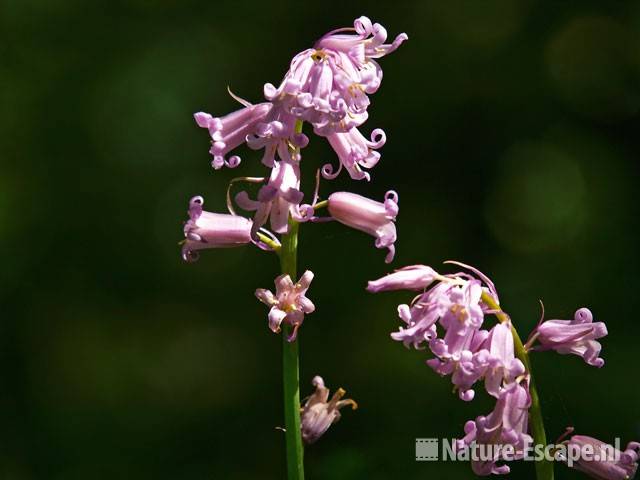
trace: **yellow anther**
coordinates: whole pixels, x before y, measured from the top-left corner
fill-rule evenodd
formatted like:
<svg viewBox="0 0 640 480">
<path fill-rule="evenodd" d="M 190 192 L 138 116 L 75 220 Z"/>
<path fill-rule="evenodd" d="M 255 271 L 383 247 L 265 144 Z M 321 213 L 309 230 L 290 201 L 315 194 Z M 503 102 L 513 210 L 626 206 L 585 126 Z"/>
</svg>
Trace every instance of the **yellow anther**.
<svg viewBox="0 0 640 480">
<path fill-rule="evenodd" d="M 326 57 L 326 55 L 324 51 L 322 50 L 315 50 L 311 55 L 311 59 L 317 62 L 323 61 Z"/>
<path fill-rule="evenodd" d="M 456 304 L 451 307 L 450 311 L 455 315 L 456 315 L 457 319 L 461 322 L 465 321 L 468 318 L 467 309 Z"/>
</svg>

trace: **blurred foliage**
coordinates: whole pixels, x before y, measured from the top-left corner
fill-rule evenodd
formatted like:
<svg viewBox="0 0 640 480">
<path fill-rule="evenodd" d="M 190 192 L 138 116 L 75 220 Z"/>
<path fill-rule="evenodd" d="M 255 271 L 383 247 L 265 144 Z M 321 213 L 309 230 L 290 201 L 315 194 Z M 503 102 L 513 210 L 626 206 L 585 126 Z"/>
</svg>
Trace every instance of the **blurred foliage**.
<svg viewBox="0 0 640 480">
<path fill-rule="evenodd" d="M 210 170 L 206 133 L 195 127 L 191 114 L 199 109 L 221 115 L 235 107 L 225 87 L 253 101 L 260 100 L 263 82 L 280 80 L 292 55 L 326 32 L 365 14 L 385 25 L 391 36 L 406 30 L 411 40 L 382 62 L 386 77 L 372 104 L 365 131 L 382 126 L 389 139 L 369 184 L 341 179 L 322 183 L 321 194 L 345 188 L 380 199 L 389 187 L 400 192 L 398 257 L 393 266 L 457 259 L 476 265 L 496 280 L 504 306 L 524 333 L 537 323 L 541 298 L 550 318 L 570 318 L 575 308 L 586 305 L 610 327 L 604 346 L 605 369 L 595 371 L 576 358 L 546 353 L 534 358 L 550 438 L 555 438 L 568 425 L 606 440 L 640 438 L 640 392 L 630 374 L 637 369 L 638 211 L 637 188 L 640 148 L 640 5 L 636 2 L 502 0 L 374 2 L 273 2 L 2 0 L 0 4 L 0 332 L 0 478 L 9 480 L 140 479 L 280 479 L 284 474 L 280 369 L 280 339 L 267 330 L 265 308 L 252 298 L 255 287 L 270 287 L 277 270 L 277 259 L 251 248 L 208 252 L 193 266 L 181 262 L 178 245 L 189 197 L 202 193 L 210 210 L 224 210 L 224 191 L 231 176 L 264 174 L 256 153 L 243 149 L 243 163 L 236 172 Z M 437 377 L 424 364 L 425 352 L 407 351 L 387 336 L 398 326 L 395 304 L 407 301 L 405 293 L 367 296 L 364 282 L 389 270 L 370 237 L 333 224 L 302 227 L 300 266 L 317 272 L 310 294 L 318 308 L 300 331 L 303 396 L 310 392 L 312 375 L 322 374 L 331 388 L 342 386 L 361 404 L 305 454 L 309 479 L 457 478 L 474 478 L 468 464 L 414 462 L 414 438 L 460 436 L 465 420 L 490 411 L 492 402 L 482 395 L 469 405 L 456 400 L 448 380 Z M 312 188 L 315 168 L 335 158 L 325 141 L 315 138 L 304 152 L 305 190 Z M 532 478 L 532 465 L 513 464 L 516 478 Z M 557 478 L 580 478 L 560 465 Z"/>
</svg>

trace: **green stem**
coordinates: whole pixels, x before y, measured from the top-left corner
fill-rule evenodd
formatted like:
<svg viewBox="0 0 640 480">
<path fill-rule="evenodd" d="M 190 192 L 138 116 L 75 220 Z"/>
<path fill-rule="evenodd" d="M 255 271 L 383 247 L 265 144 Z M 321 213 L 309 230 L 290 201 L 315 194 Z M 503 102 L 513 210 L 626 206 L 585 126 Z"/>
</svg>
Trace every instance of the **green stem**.
<svg viewBox="0 0 640 480">
<path fill-rule="evenodd" d="M 260 240 L 266 245 L 270 247 L 274 252 L 279 252 L 280 248 L 281 248 L 280 244 L 267 236 L 259 232 L 258 231 L 257 235 Z"/>
<path fill-rule="evenodd" d="M 288 342 L 287 339 L 291 332 L 290 326 L 285 325 L 282 332 L 282 343 L 284 403 L 286 449 L 288 480 L 304 480 L 303 448 L 301 432 L 299 382 L 299 364 L 298 341 Z M 299 224 L 290 218 L 288 232 L 281 237 L 281 246 L 279 253 L 282 273 L 289 275 L 294 283 L 297 281 L 297 260 L 298 230 Z M 302 122 L 298 121 L 296 125 L 296 131 L 300 132 L 302 128 Z"/>
<path fill-rule="evenodd" d="M 529 425 L 534 441 L 534 445 L 541 445 L 546 448 L 547 442 L 540 402 L 531 366 L 529 356 L 512 321 L 511 328 L 514 340 L 515 353 L 516 357 L 522 361 L 529 376 L 529 388 L 531 399 L 531 406 L 529 410 Z M 537 480 L 554 480 L 554 467 L 553 462 L 543 459 L 535 462 L 536 474 Z M 483 302 L 492 309 L 496 311 L 496 316 L 501 323 L 511 320 L 508 316 L 490 294 L 483 292 L 482 297 Z"/>
</svg>

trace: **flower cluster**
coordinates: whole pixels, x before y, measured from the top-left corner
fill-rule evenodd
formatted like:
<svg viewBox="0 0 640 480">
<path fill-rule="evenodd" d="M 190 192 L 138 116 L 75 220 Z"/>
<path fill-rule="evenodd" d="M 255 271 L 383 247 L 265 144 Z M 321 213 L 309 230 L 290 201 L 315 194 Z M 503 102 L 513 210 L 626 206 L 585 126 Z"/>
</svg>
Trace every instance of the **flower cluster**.
<svg viewBox="0 0 640 480">
<path fill-rule="evenodd" d="M 417 265 L 403 268 L 378 280 L 369 282 L 368 291 L 375 292 L 402 289 L 425 291 L 414 298 L 410 305 L 404 303 L 398 307 L 398 315 L 406 325 L 390 335 L 394 340 L 403 342 L 404 346 L 412 346 L 417 349 L 428 347 L 436 357 L 426 362 L 432 369 L 441 375 L 450 375 L 455 388 L 462 400 L 469 401 L 474 398 L 475 393 L 472 387 L 478 380 L 484 379 L 487 392 L 498 399 L 502 385 L 510 383 L 525 373 L 524 364 L 514 356 L 514 342 L 509 322 L 499 323 L 489 330 L 483 329 L 485 315 L 493 311 L 483 300 L 483 295 L 489 296 L 498 304 L 498 298 L 493 284 L 480 274 L 478 279 L 466 271 L 452 275 L 441 275 L 428 266 Z M 439 336 L 438 325 L 445 332 Z"/>
<path fill-rule="evenodd" d="M 269 83 L 264 86 L 264 97 L 273 103 L 275 110 L 284 111 L 283 118 L 293 117 L 311 123 L 315 134 L 326 138 L 337 154 L 340 163 L 337 173 L 329 163 L 321 170 L 325 178 L 334 178 L 343 166 L 353 179 L 370 179 L 369 174 L 363 170 L 373 167 L 381 157 L 377 151 L 385 142 L 386 138 L 382 130 L 374 129 L 369 140 L 357 130 L 368 118 L 369 95 L 375 93 L 381 85 L 382 70 L 375 60 L 396 50 L 408 37 L 403 32 L 390 44 L 385 44 L 387 37 L 386 29 L 380 24 L 372 24 L 368 18 L 363 16 L 355 20 L 353 28 L 343 28 L 330 32 L 317 41 L 314 47 L 303 51 L 295 56 L 281 84 L 277 87 Z"/>
<path fill-rule="evenodd" d="M 353 180 L 370 179 L 369 171 L 381 160 L 379 150 L 386 142 L 385 132 L 377 127 L 367 136 L 360 131 L 368 116 L 370 97 L 381 86 L 382 70 L 377 60 L 397 49 L 408 37 L 403 32 L 388 44 L 386 28 L 364 16 L 355 20 L 353 27 L 336 29 L 323 36 L 312 47 L 296 54 L 279 86 L 268 83 L 263 88 L 264 101 L 253 103 L 228 92 L 242 107 L 221 117 L 202 112 L 194 113 L 195 124 L 209 132 L 212 169 L 237 168 L 242 161 L 234 151 L 243 144 L 261 153 L 261 162 L 270 172 L 262 177 L 239 177 L 230 181 L 227 193 L 228 214 L 203 211 L 203 197 L 193 197 L 189 204 L 189 220 L 185 222 L 182 255 L 185 261 L 196 261 L 202 249 L 235 247 L 251 243 L 264 250 L 279 252 L 283 248 L 278 235 L 289 235 L 292 223 L 333 220 L 375 237 L 375 247 L 389 250 L 385 260 L 390 263 L 395 253 L 396 230 L 395 220 L 399 210 L 397 192 L 388 191 L 382 203 L 350 192 L 335 192 L 322 202 L 318 199 L 320 177 L 329 180 L 336 178 L 343 168 Z M 256 289 L 255 296 L 269 307 L 268 326 L 275 334 L 285 330 L 288 342 L 294 342 L 306 315 L 314 312 L 315 306 L 306 294 L 314 275 L 308 269 L 296 283 L 286 273 L 275 278 L 275 293 L 265 289 Z M 302 422 L 302 436 L 305 442 L 313 443 L 340 417 L 339 410 L 344 405 L 356 406 L 352 400 L 340 400 L 345 392 L 340 388 L 329 401 L 329 393 L 320 377 L 314 377 L 316 391 L 305 404 Z M 337 168 L 331 162 L 317 167 L 316 188 L 311 202 L 303 203 L 305 195 L 301 188 L 301 151 L 310 141 L 303 131 L 304 123 L 309 124 L 315 135 L 325 138 L 337 157 Z M 261 184 L 255 195 L 243 190 L 232 196 L 230 187 L 239 182 Z M 237 214 L 234 204 L 244 211 L 253 212 L 252 219 Z M 326 206 L 330 217 L 318 217 L 316 211 Z"/>
<path fill-rule="evenodd" d="M 205 223 L 209 241 L 191 226 L 185 227 L 184 258 L 191 260 L 197 259 L 196 250 L 238 245 L 251 242 L 262 248 L 277 248 L 278 242 L 274 235 L 288 233 L 289 217 L 297 222 L 316 221 L 317 190 L 311 205 L 303 203 L 304 194 L 301 190 L 301 151 L 310 141 L 302 131 L 303 122 L 309 123 L 316 135 L 326 138 L 338 157 L 338 168 L 329 163 L 318 169 L 325 179 L 334 179 L 344 167 L 352 179 L 370 179 L 369 169 L 375 166 L 380 158 L 379 149 L 386 143 L 386 135 L 380 128 L 374 129 L 368 138 L 358 130 L 368 118 L 369 96 L 377 91 L 381 84 L 382 69 L 376 60 L 396 50 L 408 37 L 403 33 L 387 44 L 387 32 L 383 26 L 363 16 L 355 20 L 353 27 L 334 30 L 318 40 L 314 46 L 295 55 L 283 80 L 277 87 L 269 83 L 265 84 L 263 93 L 266 101 L 254 104 L 231 94 L 242 105 L 241 109 L 218 118 L 201 111 L 194 115 L 197 126 L 207 129 L 211 140 L 212 167 L 217 170 L 223 167 L 236 168 L 241 158 L 232 152 L 244 143 L 252 150 L 263 150 L 262 163 L 272 171 L 264 177 L 242 177 L 246 180 L 263 183 L 254 199 L 247 191 L 240 191 L 234 198 L 239 208 L 254 213 L 250 224 L 244 220 L 236 221 L 199 210 L 201 223 Z M 389 248 L 388 262 L 393 258 L 396 235 L 394 222 L 398 211 L 396 192 L 388 192 L 384 204 L 345 192 L 332 194 L 327 205 L 332 216 L 341 223 L 374 235 L 377 248 Z M 246 233 L 249 224 L 250 239 L 243 235 L 236 241 L 224 243 L 227 238 Z M 190 224 L 195 224 L 193 206 L 189 206 Z M 230 214 L 236 215 L 230 194 L 228 200 Z M 264 228 L 269 222 L 271 231 Z"/>
<path fill-rule="evenodd" d="M 529 387 L 530 378 L 524 363 L 515 354 L 515 340 L 509 316 L 501 310 L 497 291 L 492 281 L 475 268 L 456 262 L 448 262 L 463 267 L 463 271 L 453 274 L 442 275 L 429 266 L 417 265 L 402 268 L 382 278 L 369 282 L 367 289 L 371 292 L 406 290 L 422 292 L 408 304 L 399 304 L 398 315 L 405 325 L 390 335 L 393 339 L 418 349 L 428 348 L 435 357 L 425 361 L 434 371 L 443 376 L 449 375 L 460 398 L 465 401 L 470 401 L 476 396 L 472 386 L 483 379 L 486 392 L 497 399 L 494 410 L 486 416 L 480 416 L 465 425 L 465 436 L 456 443 L 460 449 L 473 443 L 509 446 L 515 454 L 512 458 L 520 458 L 532 440 L 528 432 L 528 412 L 531 402 Z M 590 365 L 601 366 L 603 361 L 598 356 L 600 345 L 595 339 L 606 335 L 606 328 L 602 322 L 593 323 L 590 310 L 583 308 L 577 311 L 574 321 L 551 320 L 538 324 L 526 348 L 537 339 L 541 344 L 531 349 L 554 349 L 561 353 L 580 354 Z M 497 465 L 503 458 L 498 457 L 489 462 L 472 462 L 473 471 L 478 475 L 505 474 L 511 470 L 508 465 Z M 501 321 L 490 328 L 485 327 L 485 316 L 495 314 Z"/>
</svg>

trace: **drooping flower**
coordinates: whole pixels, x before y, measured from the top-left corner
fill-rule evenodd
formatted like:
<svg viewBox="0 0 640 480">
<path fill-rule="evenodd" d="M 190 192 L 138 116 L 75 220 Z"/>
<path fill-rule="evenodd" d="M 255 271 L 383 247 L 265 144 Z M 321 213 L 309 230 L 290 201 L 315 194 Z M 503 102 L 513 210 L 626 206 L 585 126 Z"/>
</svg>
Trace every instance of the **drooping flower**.
<svg viewBox="0 0 640 480">
<path fill-rule="evenodd" d="M 484 372 L 474 361 L 474 356 L 479 350 L 488 336 L 488 332 L 481 329 L 484 315 L 480 300 L 482 289 L 481 283 L 477 280 L 471 280 L 459 285 L 451 285 L 447 292 L 446 299 L 440 307 L 445 307 L 443 314 L 439 316 L 439 323 L 446 330 L 443 338 L 432 338 L 429 342 L 429 348 L 436 357 L 425 362 L 439 375 L 452 375 L 451 380 L 458 392 L 460 399 L 471 402 L 475 395 L 472 385 L 481 378 Z"/>
<path fill-rule="evenodd" d="M 573 460 L 570 466 L 598 480 L 628 480 L 634 477 L 637 469 L 640 456 L 640 442 L 629 442 L 623 453 L 611 445 L 591 437 L 580 435 L 574 435 L 567 441 L 563 442 L 566 446 L 568 451 L 575 450 L 571 453 Z M 561 457 L 564 462 L 568 460 Z"/>
<path fill-rule="evenodd" d="M 397 341 L 401 341 L 407 347 L 412 346 L 416 349 L 421 349 L 423 343 L 429 341 L 437 336 L 436 323 L 439 318 L 446 313 L 450 305 L 448 295 L 451 285 L 445 282 L 441 282 L 423 294 L 415 298 L 411 305 L 403 304 L 399 305 L 397 310 L 399 318 L 406 324 L 406 328 L 401 326 L 397 332 L 391 333 L 391 338 Z"/>
<path fill-rule="evenodd" d="M 284 101 L 273 105 L 269 112 L 257 123 L 253 132 L 246 137 L 248 147 L 254 150 L 264 149 L 262 163 L 269 167 L 275 167 L 276 155 L 283 161 L 295 163 L 300 161 L 300 155 L 299 150 L 307 145 L 309 140 L 305 134 L 296 131 L 296 117 L 289 112 Z"/>
<path fill-rule="evenodd" d="M 301 432 L 303 440 L 306 444 L 311 444 L 317 441 L 328 429 L 332 424 L 337 422 L 341 417 L 339 410 L 345 406 L 350 405 L 353 410 L 357 409 L 357 403 L 351 399 L 342 399 L 346 392 L 341 388 L 336 391 L 329 401 L 329 389 L 325 387 L 323 379 L 319 376 L 315 376 L 312 381 L 313 386 L 316 388 L 315 392 L 310 396 L 302 408 L 301 421 Z"/>
<path fill-rule="evenodd" d="M 439 373 L 448 375 L 448 370 L 455 368 L 458 362 L 464 359 L 471 360 L 470 356 L 477 351 L 487 338 L 488 332 L 481 330 L 484 318 L 483 306 L 481 302 L 482 286 L 480 280 L 473 280 L 450 282 L 440 282 L 445 285 L 445 294 L 439 298 L 440 302 L 437 309 L 442 313 L 438 316 L 439 324 L 445 329 L 444 337 L 431 339 L 429 343 L 430 350 L 438 357 L 427 363 Z"/>
<path fill-rule="evenodd" d="M 587 364 L 601 368 L 604 364 L 604 359 L 600 358 L 601 344 L 596 340 L 607 335 L 607 329 L 604 322 L 593 322 L 593 316 L 590 310 L 586 308 L 582 308 L 576 311 L 573 320 L 546 320 L 538 326 L 535 334 L 539 344 L 532 349 L 539 350 L 554 350 L 561 354 L 574 354 L 582 357 Z"/>
<path fill-rule="evenodd" d="M 268 113 L 272 109 L 272 105 L 268 102 L 252 105 L 247 102 L 244 108 L 219 118 L 204 112 L 193 114 L 197 124 L 202 128 L 207 128 L 212 140 L 210 152 L 213 157 L 212 166 L 216 170 L 226 166 L 234 169 L 240 162 L 240 158 L 234 155 L 228 159 L 224 158 L 229 152 L 244 143 L 248 135 L 253 134 L 257 125 Z"/>
<path fill-rule="evenodd" d="M 386 143 L 386 136 L 383 130 L 377 128 L 372 132 L 370 140 L 363 136 L 358 129 L 355 127 L 346 132 L 335 132 L 327 135 L 327 139 L 339 158 L 339 167 L 336 172 L 330 163 L 325 164 L 320 171 L 325 179 L 332 179 L 336 178 L 344 167 L 347 171 L 352 179 L 357 180 L 364 179 L 370 181 L 370 174 L 362 169 L 364 168 L 369 169 L 374 167 L 380 159 L 380 153 L 376 151 Z"/>
<path fill-rule="evenodd" d="M 441 275 L 428 266 L 418 265 L 403 268 L 391 274 L 369 283 L 367 290 L 375 292 L 400 289 L 415 290 L 427 289 L 415 298 L 410 304 L 401 304 L 398 308 L 398 315 L 406 325 L 391 334 L 392 339 L 403 342 L 406 347 L 412 346 L 418 350 L 426 343 L 435 357 L 426 362 L 435 372 L 443 376 L 449 375 L 461 399 L 467 401 L 473 400 L 475 393 L 471 386 L 484 377 L 487 391 L 497 397 L 503 383 L 508 383 L 525 372 L 524 364 L 514 356 L 514 342 L 509 322 L 495 326 L 490 332 L 482 328 L 485 314 L 494 312 L 483 300 L 483 295 L 489 295 L 499 304 L 498 295 L 492 281 L 475 268 L 456 262 L 448 262 L 464 267 L 467 271 L 449 275 Z M 438 325 L 444 330 L 444 335 L 439 336 Z"/>
<path fill-rule="evenodd" d="M 451 342 L 444 340 L 433 344 L 439 352 L 443 353 L 456 350 L 466 342 L 454 341 L 454 330 L 462 334 L 458 327 L 468 330 L 479 330 L 483 320 L 485 305 L 480 301 L 483 288 L 481 282 L 467 274 L 449 275 L 441 275 L 430 267 L 422 265 L 416 265 L 402 268 L 391 274 L 369 283 L 367 289 L 373 292 L 402 289 L 419 290 L 428 287 L 435 279 L 440 281 L 413 300 L 410 305 L 404 304 L 398 306 L 399 317 L 406 323 L 406 327 L 401 327 L 399 331 L 391 334 L 392 338 L 403 343 L 407 346 L 412 345 L 419 349 L 423 343 L 435 337 L 435 325 L 438 320 L 445 329 L 452 327 Z"/>
<path fill-rule="evenodd" d="M 485 449 L 485 453 L 491 448 L 493 455 L 488 459 L 479 458 L 471 462 L 474 473 L 481 476 L 507 474 L 510 470 L 508 465 L 497 465 L 498 462 L 506 458 L 518 459 L 524 457 L 524 450 L 530 446 L 533 440 L 527 432 L 528 424 L 528 410 L 531 404 L 527 381 L 514 382 L 507 385 L 501 390 L 494 409 L 489 415 L 477 417 L 475 421 L 469 421 L 464 426 L 465 436 L 456 442 L 456 448 L 463 449 L 475 443 L 489 447 Z M 507 453 L 506 446 L 512 450 Z"/>
<path fill-rule="evenodd" d="M 331 216 L 342 224 L 369 234 L 376 238 L 375 244 L 376 248 L 388 248 L 388 253 L 384 261 L 390 264 L 395 254 L 396 228 L 394 223 L 399 210 L 397 193 L 389 190 L 385 195 L 384 204 L 350 192 L 335 192 L 329 196 L 327 208 Z"/>
<path fill-rule="evenodd" d="M 423 265 L 413 265 L 398 269 L 392 273 L 373 281 L 368 281 L 367 291 L 374 293 L 385 291 L 398 290 L 412 290 L 419 291 L 424 289 L 430 285 L 439 275 L 431 267 Z"/>
<path fill-rule="evenodd" d="M 475 368 L 479 371 L 482 371 L 482 375 L 485 379 L 485 387 L 488 393 L 498 399 L 502 384 L 513 382 L 516 378 L 525 373 L 525 367 L 523 363 L 515 357 L 514 350 L 514 341 L 510 322 L 497 323 L 491 330 L 488 337 L 478 353 L 474 357 Z"/>
<path fill-rule="evenodd" d="M 251 233 L 252 223 L 249 219 L 235 215 L 213 213 L 202 210 L 204 199 L 200 196 L 195 196 L 190 201 L 188 213 L 190 218 L 184 225 L 184 233 L 185 239 L 182 249 L 182 255 L 185 261 L 194 261 L 198 259 L 198 249 L 221 248 L 241 246 L 252 242 Z"/>
<path fill-rule="evenodd" d="M 250 199 L 247 193 L 243 191 L 236 195 L 236 202 L 242 208 L 248 211 L 255 211 L 253 226 L 253 234 L 270 219 L 271 228 L 276 233 L 288 233 L 288 219 L 290 214 L 299 221 L 303 219 L 298 209 L 304 195 L 299 189 L 300 185 L 300 167 L 296 162 L 280 160 L 276 162 L 273 166 L 269 180 L 258 192 L 257 200 Z"/>
<path fill-rule="evenodd" d="M 274 295 L 271 291 L 264 289 L 257 289 L 255 292 L 256 297 L 263 303 L 271 308 L 268 315 L 269 323 L 269 327 L 274 333 L 279 333 L 283 322 L 293 327 L 288 338 L 289 343 L 295 341 L 297 334 L 299 328 L 303 322 L 305 314 L 312 313 L 315 309 L 314 304 L 305 296 L 307 291 L 314 276 L 313 272 L 307 270 L 300 278 L 298 282 L 294 284 L 290 276 L 286 274 L 280 275 L 275 280 L 276 292 Z"/>
<path fill-rule="evenodd" d="M 427 365 L 431 367 L 434 371 L 442 376 L 451 375 L 451 380 L 454 386 L 454 391 L 458 391 L 459 398 L 464 401 L 471 401 L 475 396 L 475 392 L 471 387 L 484 375 L 485 369 L 478 366 L 475 357 L 488 335 L 488 331 L 481 329 L 469 328 L 465 330 L 446 330 L 445 339 L 431 339 L 430 344 L 431 351 L 438 357 L 426 361 Z M 460 342 L 455 342 L 455 347 L 451 348 L 447 343 L 447 337 L 453 332 L 449 338 L 449 342 L 457 335 L 461 336 Z"/>
</svg>

